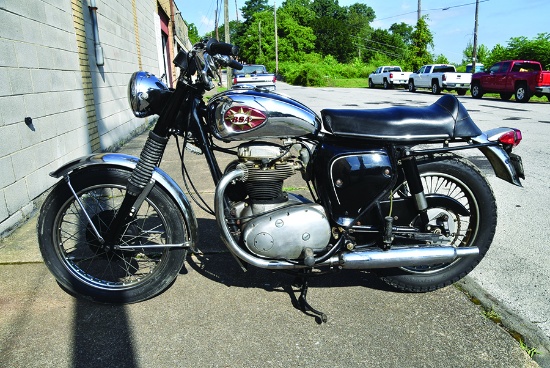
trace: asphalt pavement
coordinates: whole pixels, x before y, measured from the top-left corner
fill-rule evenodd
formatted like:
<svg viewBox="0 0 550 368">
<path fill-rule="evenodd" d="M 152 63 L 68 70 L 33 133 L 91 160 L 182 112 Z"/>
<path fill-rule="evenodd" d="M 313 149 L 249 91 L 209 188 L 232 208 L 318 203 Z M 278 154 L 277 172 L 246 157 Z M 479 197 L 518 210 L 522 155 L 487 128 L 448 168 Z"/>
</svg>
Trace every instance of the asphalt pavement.
<svg viewBox="0 0 550 368">
<path fill-rule="evenodd" d="M 487 317 L 487 312 L 455 286 L 424 294 L 401 293 L 389 288 L 369 272 L 347 271 L 312 279 L 307 299 L 313 306 L 327 314 L 328 322 L 322 325 L 312 316 L 302 313 L 296 306 L 297 290 L 291 287 L 293 278 L 288 275 L 252 268 L 244 273 L 225 249 L 213 218 L 194 205 L 199 222 L 199 254 L 190 256 L 173 285 L 162 294 L 148 301 L 130 305 L 102 305 L 76 299 L 64 292 L 44 265 L 38 249 L 35 216 L 0 244 L 0 367 L 368 367 L 538 367 L 550 367 L 545 346 L 537 347 L 541 353 L 534 362 L 515 339 L 497 323 Z M 202 156 L 187 155 L 186 164 L 208 203 L 213 204 L 213 185 Z M 161 166 L 183 187 L 175 142 L 171 141 Z M 144 133 L 123 147 L 121 152 L 138 156 L 145 138 Z M 461 285 L 483 299 L 483 290 L 467 277 Z M 522 324 L 522 317 L 511 313 L 499 316 Z M 230 158 L 220 157 L 222 167 Z M 489 305 L 498 305 L 498 301 L 491 299 Z"/>
</svg>

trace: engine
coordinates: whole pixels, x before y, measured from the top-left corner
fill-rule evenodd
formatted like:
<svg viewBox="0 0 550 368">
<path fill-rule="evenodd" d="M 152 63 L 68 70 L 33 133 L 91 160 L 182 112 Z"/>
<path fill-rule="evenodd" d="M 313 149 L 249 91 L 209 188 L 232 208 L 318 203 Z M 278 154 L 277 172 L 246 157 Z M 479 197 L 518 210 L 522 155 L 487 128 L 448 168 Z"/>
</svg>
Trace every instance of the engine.
<svg viewBox="0 0 550 368">
<path fill-rule="evenodd" d="M 306 248 L 310 248 L 315 253 L 325 250 L 329 242 L 331 234 L 330 225 L 323 207 L 310 201 L 303 197 L 283 192 L 284 181 L 300 171 L 304 171 L 308 159 L 307 150 L 302 148 L 300 158 L 291 155 L 291 148 L 269 143 L 248 143 L 240 146 L 238 150 L 239 161 L 238 166 L 247 173 L 244 183 L 244 192 L 241 199 L 234 201 L 231 210 L 231 215 L 238 220 L 244 244 L 249 251 L 258 256 L 266 258 L 283 259 L 295 259 L 300 258 Z"/>
</svg>

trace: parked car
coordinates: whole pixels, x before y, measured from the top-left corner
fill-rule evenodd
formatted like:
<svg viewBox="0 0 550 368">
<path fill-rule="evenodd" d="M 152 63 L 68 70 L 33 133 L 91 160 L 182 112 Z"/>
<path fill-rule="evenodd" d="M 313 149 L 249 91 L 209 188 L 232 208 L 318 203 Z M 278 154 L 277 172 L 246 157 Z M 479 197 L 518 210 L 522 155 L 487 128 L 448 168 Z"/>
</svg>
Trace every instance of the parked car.
<svg viewBox="0 0 550 368">
<path fill-rule="evenodd" d="M 392 88 L 395 86 L 402 86 L 407 87 L 409 78 L 411 72 L 403 72 L 400 66 L 380 66 L 374 72 L 369 75 L 369 87 L 373 88 L 378 85 L 382 85 L 384 89 Z"/>
<path fill-rule="evenodd" d="M 500 94 L 501 99 L 508 100 L 514 95 L 517 102 L 528 102 L 532 95 L 539 97 L 546 96 L 550 102 L 550 71 L 543 71 L 540 63 L 536 61 L 518 60 L 507 60 L 496 63 L 485 72 L 477 73 L 472 76 L 471 89 L 472 98 L 480 98 L 486 93 L 492 92 Z"/>
<path fill-rule="evenodd" d="M 471 74 L 467 73 L 457 73 L 454 65 L 440 64 L 423 65 L 419 70 L 410 75 L 408 85 L 409 91 L 414 92 L 418 88 L 427 88 L 431 89 L 433 94 L 439 94 L 443 90 L 456 90 L 459 95 L 465 95 L 470 86 Z"/>
<path fill-rule="evenodd" d="M 264 88 L 270 90 L 276 90 L 276 76 L 272 73 L 268 73 L 266 67 L 258 64 L 259 65 L 244 65 L 243 70 L 233 70 L 233 87 L 231 87 L 235 89 L 242 88 L 256 88 L 254 87 Z"/>
<path fill-rule="evenodd" d="M 475 73 L 480 72 L 486 71 L 484 65 L 480 63 L 476 63 L 476 65 L 475 69 Z M 467 64 L 466 69 L 466 73 L 473 73 L 474 71 L 471 69 L 473 69 L 473 65 L 470 63 L 471 64 Z"/>
</svg>

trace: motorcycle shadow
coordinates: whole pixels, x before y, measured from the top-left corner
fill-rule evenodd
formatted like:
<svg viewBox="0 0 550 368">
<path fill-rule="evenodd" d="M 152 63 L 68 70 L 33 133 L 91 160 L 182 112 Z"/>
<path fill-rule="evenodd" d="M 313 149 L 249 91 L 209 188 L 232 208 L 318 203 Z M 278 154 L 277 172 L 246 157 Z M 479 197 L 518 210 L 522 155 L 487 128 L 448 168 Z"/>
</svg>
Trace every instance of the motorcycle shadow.
<svg viewBox="0 0 550 368">
<path fill-rule="evenodd" d="M 199 229 L 199 236 L 198 253 L 188 255 L 186 265 L 203 276 L 211 280 L 228 286 L 248 288 L 261 288 L 267 291 L 284 292 L 290 293 L 290 286 L 293 296 L 299 278 L 297 272 L 266 270 L 243 264 L 246 269 L 246 273 L 241 267 L 239 263 L 232 254 L 228 251 L 220 237 L 215 219 L 198 219 Z M 397 292 L 382 281 L 372 272 L 357 270 L 334 270 L 326 273 L 312 273 L 308 281 L 310 287 L 319 288 L 342 287 L 352 287 L 361 286 L 377 290 Z M 185 265 L 180 273 L 184 274 L 188 272 Z"/>
</svg>

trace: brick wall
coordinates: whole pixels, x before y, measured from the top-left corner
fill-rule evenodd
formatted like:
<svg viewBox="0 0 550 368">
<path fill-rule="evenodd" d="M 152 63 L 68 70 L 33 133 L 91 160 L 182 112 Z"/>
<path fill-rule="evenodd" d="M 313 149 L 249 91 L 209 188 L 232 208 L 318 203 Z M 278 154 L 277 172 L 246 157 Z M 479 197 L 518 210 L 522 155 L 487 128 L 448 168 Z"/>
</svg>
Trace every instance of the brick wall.
<svg viewBox="0 0 550 368">
<path fill-rule="evenodd" d="M 96 64 L 92 22 L 87 0 L 1 0 L 0 5 L 0 236 L 6 234 L 35 211 L 42 195 L 56 181 L 47 174 L 69 160 L 94 152 L 112 150 L 148 125 L 150 121 L 135 118 L 128 107 L 126 92 L 127 81 L 133 72 L 140 69 L 158 73 L 157 47 L 154 22 L 157 4 L 155 0 L 96 0 L 99 35 L 105 59 L 103 67 Z M 25 117 L 31 118 L 33 123 L 25 124 Z"/>
</svg>

